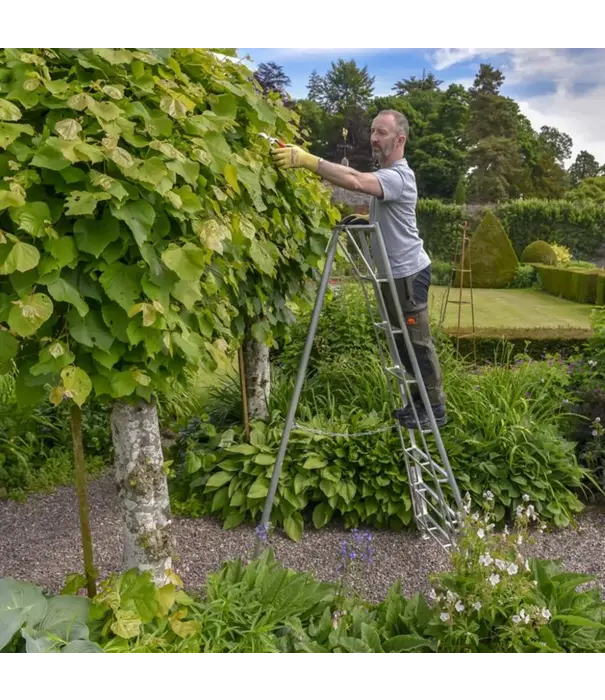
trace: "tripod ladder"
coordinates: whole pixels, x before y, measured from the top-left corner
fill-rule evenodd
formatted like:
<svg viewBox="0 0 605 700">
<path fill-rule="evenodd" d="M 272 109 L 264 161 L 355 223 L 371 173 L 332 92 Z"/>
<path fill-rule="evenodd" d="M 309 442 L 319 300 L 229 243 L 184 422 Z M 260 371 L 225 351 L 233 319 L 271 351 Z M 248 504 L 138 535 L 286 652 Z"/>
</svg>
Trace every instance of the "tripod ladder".
<svg viewBox="0 0 605 700">
<path fill-rule="evenodd" d="M 350 264 L 361 286 L 375 331 L 382 366 L 386 376 L 392 410 L 410 405 L 417 429 L 404 429 L 397 420 L 394 426 L 398 431 L 409 483 L 415 521 L 419 529 L 426 537 L 431 536 L 444 548 L 449 549 L 455 542 L 458 514 L 462 509 L 460 494 L 437 426 L 398 298 L 394 280 L 380 226 L 376 223 L 371 225 L 352 225 L 340 224 L 334 228 L 327 250 L 327 257 L 315 303 L 288 413 L 260 523 L 261 529 L 268 527 L 272 507 L 291 431 L 295 426 L 295 416 L 318 323 L 337 248 L 339 247 Z M 419 428 L 419 418 L 410 390 L 416 385 L 429 421 L 429 429 Z M 401 362 L 395 338 L 397 334 L 403 335 L 414 376 L 409 376 Z M 394 328 L 389 319 L 381 286 L 388 282 L 399 326 Z M 368 284 L 372 287 L 379 316 L 378 320 L 367 289 Z M 260 550 L 262 544 L 260 537 L 256 541 L 256 555 Z M 372 248 L 380 264 L 376 266 L 371 253 Z M 340 240 L 342 232 L 351 249 Z M 385 337 L 388 350 L 388 357 L 383 350 Z M 357 263 L 350 251 L 356 254 Z"/>
</svg>

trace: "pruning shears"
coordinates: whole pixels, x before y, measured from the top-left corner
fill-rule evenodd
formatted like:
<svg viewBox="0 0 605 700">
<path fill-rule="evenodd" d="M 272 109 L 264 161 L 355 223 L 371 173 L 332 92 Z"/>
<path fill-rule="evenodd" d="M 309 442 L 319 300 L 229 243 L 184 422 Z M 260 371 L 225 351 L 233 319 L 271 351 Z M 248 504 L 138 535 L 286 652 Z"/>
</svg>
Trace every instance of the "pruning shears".
<svg viewBox="0 0 605 700">
<path fill-rule="evenodd" d="M 282 141 L 274 137 L 272 137 L 267 134 L 263 132 L 262 132 L 258 134 L 258 135 L 266 139 L 270 142 L 271 146 L 275 146 L 276 145 L 280 147 L 281 148 L 283 148 L 287 145 Z"/>
</svg>

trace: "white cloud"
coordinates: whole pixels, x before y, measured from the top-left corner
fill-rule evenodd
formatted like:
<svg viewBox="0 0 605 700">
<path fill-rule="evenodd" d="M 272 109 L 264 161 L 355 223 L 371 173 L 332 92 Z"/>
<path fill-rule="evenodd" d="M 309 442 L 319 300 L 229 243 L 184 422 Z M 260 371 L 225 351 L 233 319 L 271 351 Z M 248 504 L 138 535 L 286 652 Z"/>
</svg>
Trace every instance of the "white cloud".
<svg viewBox="0 0 605 700">
<path fill-rule="evenodd" d="M 566 49 L 440 49 L 433 54 L 433 61 L 437 69 L 444 69 L 473 60 L 478 61 L 492 61 L 502 67 L 505 78 L 504 91 L 514 95 L 522 87 L 525 96 L 516 98 L 522 111 L 537 130 L 544 125 L 553 126 L 569 134 L 573 140 L 572 160 L 583 149 L 593 154 L 601 164 L 605 162 L 605 132 L 602 115 L 605 98 L 605 50 L 599 49 L 577 52 Z M 539 82 L 552 82 L 554 91 L 546 94 L 531 95 L 531 86 Z M 576 89 L 581 84 L 584 89 L 580 92 Z M 499 60 L 494 62 L 494 56 L 498 56 Z"/>
</svg>

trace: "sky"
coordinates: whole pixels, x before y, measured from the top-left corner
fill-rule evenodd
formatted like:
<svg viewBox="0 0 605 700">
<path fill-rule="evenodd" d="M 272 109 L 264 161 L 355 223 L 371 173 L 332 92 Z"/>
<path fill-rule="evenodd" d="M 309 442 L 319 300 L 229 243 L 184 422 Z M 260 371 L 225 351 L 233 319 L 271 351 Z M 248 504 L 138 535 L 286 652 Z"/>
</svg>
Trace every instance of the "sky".
<svg viewBox="0 0 605 700">
<path fill-rule="evenodd" d="M 556 127 L 573 138 L 572 162 L 580 150 L 588 150 L 601 164 L 605 163 L 605 49 L 529 48 L 452 49 L 442 48 L 425 48 L 403 49 L 379 48 L 242 48 L 237 50 L 240 57 L 250 56 L 250 68 L 272 61 L 281 66 L 292 82 L 289 91 L 293 98 L 306 97 L 308 77 L 315 68 L 323 76 L 339 58 L 346 60 L 354 59 L 359 67 L 367 66 L 369 74 L 375 77 L 374 95 L 389 95 L 396 81 L 431 71 L 443 81 L 442 88 L 453 82 L 471 86 L 480 64 L 489 63 L 503 72 L 505 79 L 501 93 L 516 100 L 536 130 L 545 125 Z"/>
</svg>

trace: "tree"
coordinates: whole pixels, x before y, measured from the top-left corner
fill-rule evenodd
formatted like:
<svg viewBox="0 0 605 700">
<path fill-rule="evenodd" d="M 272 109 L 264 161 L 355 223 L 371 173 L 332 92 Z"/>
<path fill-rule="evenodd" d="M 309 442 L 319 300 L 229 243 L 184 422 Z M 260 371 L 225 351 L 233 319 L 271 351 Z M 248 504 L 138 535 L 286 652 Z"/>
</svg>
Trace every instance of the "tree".
<svg viewBox="0 0 605 700">
<path fill-rule="evenodd" d="M 522 174 L 522 164 L 518 148 L 513 140 L 496 136 L 491 136 L 483 139 L 468 151 L 468 163 L 472 171 L 469 177 L 469 201 L 481 203 L 499 202 L 519 195 L 515 188 L 515 183 Z"/>
<path fill-rule="evenodd" d="M 245 338 L 251 378 L 262 376 L 263 360 L 255 362 L 258 348 L 271 346 L 294 318 L 286 302 L 308 296 L 308 281 L 319 278 L 318 266 L 337 213 L 316 178 L 302 171 L 284 176 L 269 165 L 269 143 L 257 133 L 270 130 L 289 142 L 297 136 L 294 115 L 280 103 L 257 94 L 246 66 L 219 60 L 208 50 L 60 49 L 0 49 L 0 231 L 0 344 L 4 371 L 14 362 L 18 370 L 17 394 L 21 404 L 34 404 L 48 396 L 55 405 L 66 399 L 79 408 L 92 392 L 111 407 L 111 424 L 116 456 L 116 480 L 124 514 L 125 566 L 152 570 L 155 580 L 161 582 L 171 564 L 170 511 L 155 399 L 156 394 L 179 391 L 187 365 L 216 367 L 215 355 L 229 342 L 236 347 Z"/>
<path fill-rule="evenodd" d="M 287 99 L 286 88 L 291 84 L 291 80 L 285 73 L 282 66 L 280 66 L 274 62 L 260 63 L 254 75 L 254 79 L 259 83 L 262 88 L 264 96 L 271 92 L 278 93 L 283 99 Z"/>
<path fill-rule="evenodd" d="M 598 177 L 601 169 L 598 162 L 594 156 L 585 150 L 581 150 L 577 156 L 574 162 L 567 171 L 572 186 L 576 186 L 580 184 L 580 182 L 586 178 Z"/>
<path fill-rule="evenodd" d="M 605 176 L 599 176 L 597 177 L 588 177 L 583 179 L 578 186 L 566 193 L 565 198 L 579 203 L 586 202 L 592 202 L 600 204 L 605 204 Z"/>
<path fill-rule="evenodd" d="M 421 79 L 419 79 L 414 76 L 408 79 L 404 79 L 396 82 L 393 88 L 397 97 L 403 97 L 415 91 L 433 91 L 438 90 L 443 81 L 436 78 L 432 72 L 429 72 L 426 76 L 423 70 L 423 75 Z"/>
<path fill-rule="evenodd" d="M 545 126 L 541 127 L 539 138 L 540 142 L 544 149 L 552 153 L 555 159 L 561 167 L 564 165 L 564 161 L 570 158 L 572 153 L 573 141 L 571 137 L 565 133 L 553 127 Z"/>
<path fill-rule="evenodd" d="M 325 91 L 324 79 L 320 76 L 317 70 L 313 70 L 309 78 L 307 85 L 308 94 L 307 99 L 321 104 Z"/>
<path fill-rule="evenodd" d="M 346 61 L 339 59 L 336 63 L 332 62 L 330 70 L 326 74 L 321 84 L 322 88 L 320 99 L 327 111 L 333 114 L 338 113 L 346 117 L 355 110 L 367 108 L 373 94 L 373 87 L 375 78 L 370 76 L 366 67 L 360 69 L 354 60 Z M 315 78 L 315 83 L 319 88 L 319 84 Z"/>
</svg>

